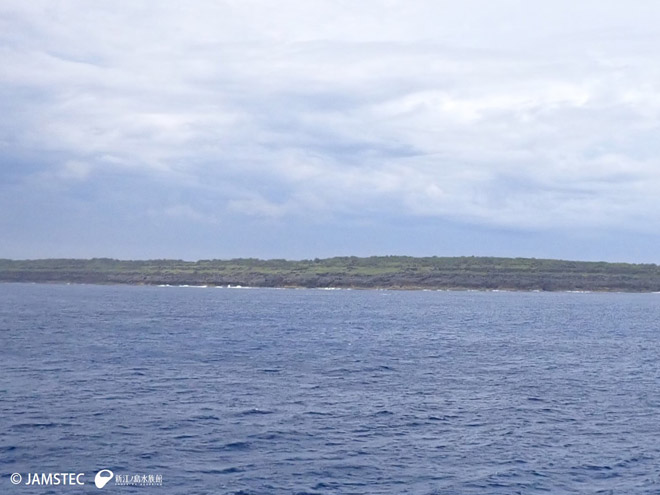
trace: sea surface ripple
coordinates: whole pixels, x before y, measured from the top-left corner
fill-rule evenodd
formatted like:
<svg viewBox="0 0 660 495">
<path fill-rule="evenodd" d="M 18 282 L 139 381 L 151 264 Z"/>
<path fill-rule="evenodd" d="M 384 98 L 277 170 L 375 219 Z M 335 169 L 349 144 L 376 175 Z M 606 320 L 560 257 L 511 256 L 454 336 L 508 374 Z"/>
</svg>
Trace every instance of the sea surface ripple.
<svg viewBox="0 0 660 495">
<path fill-rule="evenodd" d="M 162 474 L 163 486 L 107 486 L 103 492 L 153 494 L 460 494 L 660 494 L 660 294 L 608 294 L 277 290 L 242 290 L 207 288 L 0 284 L 0 493 L 95 493 L 93 473 L 106 467 L 116 473 Z M 85 471 L 88 483 L 83 487 L 12 486 L 11 473 Z"/>
</svg>

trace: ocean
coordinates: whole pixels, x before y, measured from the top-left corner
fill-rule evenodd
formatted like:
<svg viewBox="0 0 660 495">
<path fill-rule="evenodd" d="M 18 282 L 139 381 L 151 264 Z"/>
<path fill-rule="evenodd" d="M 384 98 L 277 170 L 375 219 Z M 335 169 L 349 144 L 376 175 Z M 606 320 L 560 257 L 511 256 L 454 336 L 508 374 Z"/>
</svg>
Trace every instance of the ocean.
<svg viewBox="0 0 660 495">
<path fill-rule="evenodd" d="M 660 294 L 299 290 L 23 284 L 0 284 L 0 493 L 15 494 L 299 494 L 659 494 L 660 485 Z M 102 469 L 107 483 L 101 490 L 94 483 Z"/>
</svg>

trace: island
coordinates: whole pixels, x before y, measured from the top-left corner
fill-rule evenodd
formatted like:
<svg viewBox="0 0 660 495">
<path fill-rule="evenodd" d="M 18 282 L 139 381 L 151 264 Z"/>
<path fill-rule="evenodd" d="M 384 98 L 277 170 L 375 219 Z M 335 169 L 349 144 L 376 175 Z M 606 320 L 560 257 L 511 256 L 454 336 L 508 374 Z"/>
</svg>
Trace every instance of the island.
<svg viewBox="0 0 660 495">
<path fill-rule="evenodd" d="M 528 258 L 372 256 L 368 257 L 338 257 L 308 260 L 261 259 L 245 258 L 241 259 L 188 261 L 164 259 L 148 260 L 121 260 L 105 258 L 75 259 L 0 260 L 0 282 L 73 283 L 104 284 L 181 285 L 268 287 L 380 289 L 462 289 L 544 291 L 607 291 L 652 292 L 660 291 L 660 266 L 653 264 L 642 264 L 572 261 Z"/>
</svg>

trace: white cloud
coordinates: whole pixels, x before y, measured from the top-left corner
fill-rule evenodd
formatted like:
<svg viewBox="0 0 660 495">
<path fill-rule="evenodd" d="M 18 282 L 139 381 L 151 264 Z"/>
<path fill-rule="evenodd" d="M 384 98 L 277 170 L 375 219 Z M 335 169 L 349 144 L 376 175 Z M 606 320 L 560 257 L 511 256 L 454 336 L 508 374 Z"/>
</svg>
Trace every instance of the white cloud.
<svg viewBox="0 0 660 495">
<path fill-rule="evenodd" d="M 660 4 L 642 1 L 522 2 L 342 1 L 247 1 L 149 2 L 4 2 L 0 10 L 0 87 L 6 122 L 0 125 L 0 143 L 4 151 L 17 153 L 28 148 L 62 157 L 50 161 L 54 178 L 88 180 L 105 171 L 142 170 L 160 180 L 181 181 L 217 195 L 209 210 L 223 209 L 228 213 L 280 218 L 290 215 L 339 215 L 353 210 L 440 217 L 514 228 L 633 226 L 641 228 L 660 219 L 660 162 L 654 153 L 660 121 L 660 73 L 655 60 L 660 41 L 655 24 Z M 169 213 L 198 219 L 216 212 L 198 212 L 198 206 L 179 205 Z"/>
</svg>

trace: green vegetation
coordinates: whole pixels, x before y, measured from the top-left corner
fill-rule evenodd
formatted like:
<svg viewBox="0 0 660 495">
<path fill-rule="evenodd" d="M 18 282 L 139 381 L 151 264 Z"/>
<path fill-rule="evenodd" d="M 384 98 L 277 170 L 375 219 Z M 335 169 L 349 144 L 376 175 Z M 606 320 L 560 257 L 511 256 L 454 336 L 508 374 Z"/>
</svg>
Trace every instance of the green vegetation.
<svg viewBox="0 0 660 495">
<path fill-rule="evenodd" d="M 161 260 L 127 261 L 103 258 L 83 259 L 0 260 L 0 282 L 47 282 L 200 285 L 236 285 L 262 287 L 333 287 L 415 289 L 421 288 L 438 289 L 569 290 L 618 291 L 660 291 L 660 267 L 654 264 L 639 264 L 565 261 L 544 259 L 473 257 L 432 257 L 418 258 L 399 256 L 364 257 L 342 257 L 298 261 L 249 259 L 184 261 L 180 260 Z"/>
</svg>

